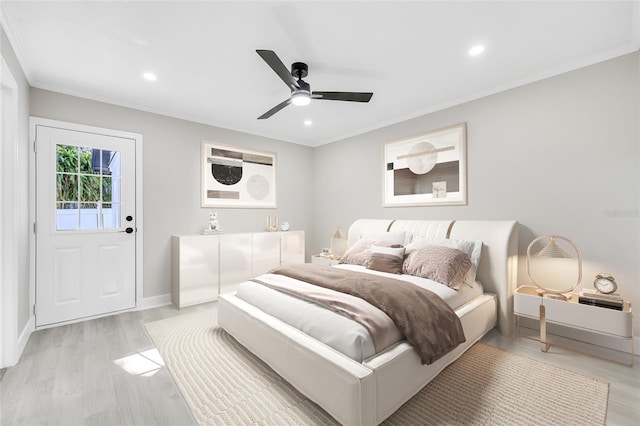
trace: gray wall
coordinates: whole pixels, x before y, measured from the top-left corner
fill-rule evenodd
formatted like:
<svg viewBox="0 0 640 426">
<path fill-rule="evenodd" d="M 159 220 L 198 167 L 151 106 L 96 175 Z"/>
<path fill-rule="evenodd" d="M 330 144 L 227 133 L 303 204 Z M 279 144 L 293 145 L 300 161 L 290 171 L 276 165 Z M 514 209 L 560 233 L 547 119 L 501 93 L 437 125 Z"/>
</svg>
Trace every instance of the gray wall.
<svg viewBox="0 0 640 426">
<path fill-rule="evenodd" d="M 525 254 L 528 244 L 539 235 L 556 234 L 572 238 L 584 256 L 583 287 L 591 287 L 594 276 L 600 272 L 608 272 L 616 277 L 622 295 L 640 307 L 640 213 L 639 209 L 640 123 L 639 99 L 640 54 L 631 54 L 414 119 L 382 129 L 316 148 L 314 190 L 317 208 L 313 220 L 313 253 L 328 245 L 330 233 L 338 224 L 346 228 L 356 218 L 448 219 L 512 219 L 520 222 L 520 254 Z M 455 206 L 382 208 L 382 147 L 385 142 L 461 122 L 467 122 L 468 206 Z M 520 283 L 527 284 L 525 268 L 519 267 Z M 637 315 L 635 329 L 640 330 Z"/>
<path fill-rule="evenodd" d="M 0 51 L 18 85 L 18 118 L 19 122 L 18 135 L 17 169 L 18 173 L 16 180 L 17 184 L 15 190 L 17 194 L 18 204 L 15 209 L 17 234 L 18 243 L 15 268 L 18 276 L 18 333 L 22 332 L 30 317 L 29 288 L 30 273 L 29 262 L 30 256 L 29 245 L 30 241 L 29 208 L 29 163 L 30 147 L 28 135 L 29 131 L 29 84 L 4 31 L 0 26 Z M 2 207 L 6 213 L 11 212 L 6 205 Z"/>
<path fill-rule="evenodd" d="M 47 118 L 143 134 L 144 250 L 144 298 L 170 293 L 170 236 L 178 234 L 198 234 L 206 225 L 210 211 L 217 211 L 220 223 L 226 232 L 249 232 L 265 230 L 267 216 L 276 215 L 290 222 L 292 231 L 313 229 L 311 224 L 313 152 L 309 147 L 273 140 L 159 115 L 33 88 L 30 95 L 31 116 Z M 203 209 L 200 205 L 200 148 L 202 139 L 243 147 L 275 152 L 277 156 L 277 209 Z"/>
</svg>

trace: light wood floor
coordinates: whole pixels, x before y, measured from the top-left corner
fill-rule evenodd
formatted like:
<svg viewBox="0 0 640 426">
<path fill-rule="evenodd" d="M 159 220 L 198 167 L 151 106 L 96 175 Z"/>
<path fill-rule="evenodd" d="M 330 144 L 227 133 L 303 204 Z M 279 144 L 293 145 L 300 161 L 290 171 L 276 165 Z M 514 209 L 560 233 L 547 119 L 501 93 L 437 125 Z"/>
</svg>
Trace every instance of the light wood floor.
<svg viewBox="0 0 640 426">
<path fill-rule="evenodd" d="M 179 310 L 171 306 L 120 315 L 34 332 L 18 365 L 7 369 L 0 383 L 0 425 L 194 425 L 195 421 L 166 368 L 152 365 L 147 368 L 158 370 L 153 374 L 131 374 L 115 362 L 129 356 L 133 358 L 154 348 L 144 328 L 144 323 L 193 312 L 208 309 L 215 315 L 215 303 Z M 483 338 L 484 342 L 521 355 L 594 377 L 610 383 L 607 425 L 640 425 L 640 369 L 637 363 L 631 368 L 554 347 L 547 353 L 541 353 L 536 342 L 515 336 L 504 337 L 494 330 Z M 564 401 L 558 401 L 558 410 L 565 409 Z"/>
</svg>

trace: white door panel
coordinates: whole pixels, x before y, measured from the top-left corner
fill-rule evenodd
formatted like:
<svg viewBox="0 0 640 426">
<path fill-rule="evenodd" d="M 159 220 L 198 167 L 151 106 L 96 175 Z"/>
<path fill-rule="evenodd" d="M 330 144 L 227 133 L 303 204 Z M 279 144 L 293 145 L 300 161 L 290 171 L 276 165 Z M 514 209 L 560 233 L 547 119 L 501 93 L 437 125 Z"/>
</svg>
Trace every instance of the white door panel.
<svg viewBox="0 0 640 426">
<path fill-rule="evenodd" d="M 114 312 L 135 307 L 136 302 L 135 177 L 135 139 L 36 125 L 36 165 L 36 226 L 36 325 L 41 326 Z"/>
</svg>

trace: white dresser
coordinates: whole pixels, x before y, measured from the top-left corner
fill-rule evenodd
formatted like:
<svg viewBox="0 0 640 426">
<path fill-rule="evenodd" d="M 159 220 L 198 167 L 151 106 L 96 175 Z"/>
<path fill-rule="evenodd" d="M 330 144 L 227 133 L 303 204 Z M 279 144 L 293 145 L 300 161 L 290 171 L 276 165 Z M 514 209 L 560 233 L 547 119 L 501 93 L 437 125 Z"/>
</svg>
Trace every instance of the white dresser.
<svg viewBox="0 0 640 426">
<path fill-rule="evenodd" d="M 282 265 L 301 263 L 305 263 L 305 238 L 304 231 L 289 231 L 285 232 L 233 233 L 226 234 L 171 236 L 172 250 L 172 303 L 179 308 L 216 300 L 219 294 L 235 291 L 240 283 Z"/>
</svg>

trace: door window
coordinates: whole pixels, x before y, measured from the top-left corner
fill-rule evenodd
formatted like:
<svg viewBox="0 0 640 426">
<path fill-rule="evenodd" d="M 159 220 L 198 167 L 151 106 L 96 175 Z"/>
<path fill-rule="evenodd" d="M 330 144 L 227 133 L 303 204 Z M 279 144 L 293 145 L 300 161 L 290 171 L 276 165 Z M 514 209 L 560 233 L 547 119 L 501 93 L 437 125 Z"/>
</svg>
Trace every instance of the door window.
<svg viewBox="0 0 640 426">
<path fill-rule="evenodd" d="M 89 230 L 118 229 L 121 225 L 121 157 L 119 152 L 88 147 L 83 147 L 57 144 L 56 149 L 56 195 L 55 199 L 56 223 L 56 231 Z"/>
</svg>

